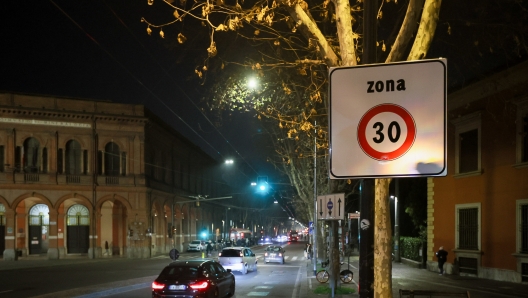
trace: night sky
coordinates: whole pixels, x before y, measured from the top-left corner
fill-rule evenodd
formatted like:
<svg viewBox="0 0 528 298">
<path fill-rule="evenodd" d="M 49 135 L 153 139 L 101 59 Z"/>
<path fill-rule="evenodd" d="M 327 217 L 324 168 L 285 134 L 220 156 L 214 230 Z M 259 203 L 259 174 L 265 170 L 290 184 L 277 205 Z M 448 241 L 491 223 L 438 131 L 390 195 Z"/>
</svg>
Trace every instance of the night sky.
<svg viewBox="0 0 528 298">
<path fill-rule="evenodd" d="M 185 44 L 170 50 L 163 46 L 157 30 L 150 37 L 146 31 L 146 25 L 140 21 L 142 17 L 150 17 L 154 20 L 159 15 L 151 15 L 147 1 L 131 1 L 123 0 L 103 1 L 99 0 L 85 1 L 55 0 L 23 1 L 3 1 L 0 5 L 0 33 L 2 57 L 0 61 L 0 91 L 109 101 L 144 105 L 214 158 L 221 161 L 227 158 L 234 158 L 236 162 L 243 163 L 249 179 L 256 180 L 257 175 L 273 175 L 271 168 L 265 161 L 265 153 L 258 145 L 262 130 L 259 123 L 249 114 L 225 117 L 221 127 L 210 125 L 215 121 L 199 112 L 200 98 L 204 91 L 194 72 L 194 67 L 199 63 L 205 49 L 200 43 L 201 36 L 190 36 Z"/>
<path fill-rule="evenodd" d="M 215 120 L 204 117 L 198 108 L 204 88 L 194 74 L 194 69 L 201 61 L 208 41 L 202 34 L 187 35 L 188 41 L 181 46 L 174 42 L 171 51 L 162 45 L 158 29 L 154 29 L 150 37 L 146 32 L 146 25 L 140 21 L 142 16 L 154 21 L 172 17 L 170 9 L 156 10 L 147 5 L 147 0 L 37 0 L 0 1 L 0 91 L 101 100 L 144 105 L 218 161 L 233 156 L 236 161 L 245 163 L 251 175 L 275 175 L 265 160 L 266 152 L 263 130 L 252 114 L 224 117 L 221 128 L 210 124 Z M 510 34 L 524 42 L 526 34 L 526 13 L 516 1 L 469 0 L 465 1 L 444 1 L 433 45 L 427 58 L 448 57 L 448 84 L 456 88 L 482 77 L 491 69 L 505 64 L 503 57 L 513 54 L 515 59 L 526 59 L 526 53 L 522 51 L 517 55 L 510 50 L 517 45 L 509 45 Z M 388 14 L 381 21 L 377 39 L 383 40 L 395 30 L 393 26 L 387 26 L 391 19 Z M 406 9 L 406 2 L 396 4 L 392 2 L 383 5 L 398 5 L 395 13 Z M 166 39 L 175 39 L 174 29 L 167 28 Z M 386 53 L 379 53 L 380 63 Z M 161 1 L 155 1 L 155 5 L 162 5 Z"/>
</svg>

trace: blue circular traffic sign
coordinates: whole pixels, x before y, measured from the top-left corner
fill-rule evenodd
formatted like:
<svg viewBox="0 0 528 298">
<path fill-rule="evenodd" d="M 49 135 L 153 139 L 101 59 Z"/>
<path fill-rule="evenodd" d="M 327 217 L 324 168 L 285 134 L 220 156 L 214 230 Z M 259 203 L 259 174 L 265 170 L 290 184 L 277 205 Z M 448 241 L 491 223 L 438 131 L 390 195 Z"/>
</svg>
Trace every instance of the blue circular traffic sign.
<svg viewBox="0 0 528 298">
<path fill-rule="evenodd" d="M 333 207 L 333 202 L 331 201 L 330 200 L 327 204 L 327 208 L 331 210 Z"/>
</svg>

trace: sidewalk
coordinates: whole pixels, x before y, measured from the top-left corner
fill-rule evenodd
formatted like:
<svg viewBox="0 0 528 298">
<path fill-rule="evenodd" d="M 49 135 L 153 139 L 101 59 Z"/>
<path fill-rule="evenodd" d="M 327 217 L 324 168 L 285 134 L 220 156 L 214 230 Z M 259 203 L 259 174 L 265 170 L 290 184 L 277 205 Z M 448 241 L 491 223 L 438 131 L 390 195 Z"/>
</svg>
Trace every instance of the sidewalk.
<svg viewBox="0 0 528 298">
<path fill-rule="evenodd" d="M 399 297 L 399 290 L 424 290 L 448 292 L 460 292 L 469 291 L 472 298 L 528 298 L 528 283 L 517 283 L 492 280 L 475 277 L 452 275 L 440 275 L 436 272 L 429 271 L 425 269 L 420 269 L 406 265 L 402 263 L 392 262 L 392 290 L 394 298 Z M 313 265 L 310 261 L 306 261 L 306 266 L 301 266 L 301 276 L 298 297 L 317 298 L 331 298 L 331 295 L 315 294 L 313 292 L 320 284 L 313 275 Z M 354 289 L 354 294 L 338 295 L 334 295 L 334 298 L 352 298 L 359 297 L 358 292 L 359 271 L 356 269 L 351 268 L 354 274 L 352 283 L 341 283 L 341 286 Z M 359 257 L 355 256 L 350 258 L 351 263 L 357 264 Z M 341 267 L 345 269 L 346 265 Z"/>
</svg>

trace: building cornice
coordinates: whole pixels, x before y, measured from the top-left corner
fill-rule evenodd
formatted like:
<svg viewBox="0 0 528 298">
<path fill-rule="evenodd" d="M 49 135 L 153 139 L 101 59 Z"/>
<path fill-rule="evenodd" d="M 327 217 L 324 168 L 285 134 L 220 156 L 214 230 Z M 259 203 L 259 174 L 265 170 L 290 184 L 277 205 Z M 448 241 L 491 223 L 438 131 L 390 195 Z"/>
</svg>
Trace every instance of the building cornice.
<svg viewBox="0 0 528 298">
<path fill-rule="evenodd" d="M 495 74 L 448 95 L 448 109 L 452 110 L 463 107 L 472 102 L 477 101 L 501 92 L 503 91 L 510 90 L 516 86 L 525 86 L 528 81 L 528 61 L 526 61 Z"/>
</svg>

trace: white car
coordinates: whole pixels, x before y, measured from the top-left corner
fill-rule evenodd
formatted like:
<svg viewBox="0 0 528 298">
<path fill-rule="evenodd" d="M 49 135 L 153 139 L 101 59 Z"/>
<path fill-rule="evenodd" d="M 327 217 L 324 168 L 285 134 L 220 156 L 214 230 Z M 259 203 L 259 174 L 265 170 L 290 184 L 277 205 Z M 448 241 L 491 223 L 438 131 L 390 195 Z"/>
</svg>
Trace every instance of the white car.
<svg viewBox="0 0 528 298">
<path fill-rule="evenodd" d="M 249 248 L 245 247 L 225 247 L 219 254 L 218 258 L 218 262 L 226 269 L 230 269 L 233 271 L 238 271 L 243 274 L 247 274 L 249 270 L 250 271 L 257 271 L 257 259 L 254 253 Z"/>
<path fill-rule="evenodd" d="M 202 241 L 198 240 L 193 240 L 188 244 L 187 251 L 202 251 L 204 248 Z"/>
</svg>

